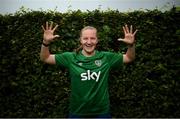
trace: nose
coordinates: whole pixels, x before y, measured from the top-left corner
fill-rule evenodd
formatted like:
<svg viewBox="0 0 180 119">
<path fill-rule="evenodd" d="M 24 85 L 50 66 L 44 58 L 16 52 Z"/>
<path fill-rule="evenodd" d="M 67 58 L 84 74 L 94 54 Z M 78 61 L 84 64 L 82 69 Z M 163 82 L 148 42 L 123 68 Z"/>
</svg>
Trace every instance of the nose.
<svg viewBox="0 0 180 119">
<path fill-rule="evenodd" d="M 89 37 L 87 40 L 87 44 L 91 44 L 91 39 Z"/>
</svg>

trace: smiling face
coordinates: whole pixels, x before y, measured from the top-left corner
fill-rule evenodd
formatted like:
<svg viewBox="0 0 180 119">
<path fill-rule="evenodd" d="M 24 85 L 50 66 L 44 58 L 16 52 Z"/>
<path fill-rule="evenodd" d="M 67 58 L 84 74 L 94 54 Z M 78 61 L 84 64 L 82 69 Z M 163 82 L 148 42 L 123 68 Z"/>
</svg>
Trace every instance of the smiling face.
<svg viewBox="0 0 180 119">
<path fill-rule="evenodd" d="M 97 35 L 97 30 L 93 27 L 84 27 L 86 28 L 82 29 L 81 33 L 80 42 L 82 46 L 83 50 L 82 51 L 83 55 L 88 56 L 89 56 L 89 57 L 94 55 L 96 46 L 98 42 Z"/>
</svg>

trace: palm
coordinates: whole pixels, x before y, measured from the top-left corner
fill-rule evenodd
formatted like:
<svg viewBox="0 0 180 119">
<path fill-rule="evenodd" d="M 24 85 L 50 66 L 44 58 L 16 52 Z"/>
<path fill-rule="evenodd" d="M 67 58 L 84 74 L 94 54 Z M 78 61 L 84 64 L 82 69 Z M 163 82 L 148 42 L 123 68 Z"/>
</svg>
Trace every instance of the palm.
<svg viewBox="0 0 180 119">
<path fill-rule="evenodd" d="M 54 39 L 54 35 L 52 31 L 53 30 L 45 30 L 44 33 L 43 37 L 45 39 L 43 40 L 50 41 Z"/>
<path fill-rule="evenodd" d="M 133 44 L 135 40 L 133 39 L 135 39 L 133 34 L 129 33 L 125 33 L 124 43 L 125 42 L 128 44 Z"/>
<path fill-rule="evenodd" d="M 130 30 L 126 24 L 124 27 L 123 25 L 124 37 L 125 35 L 124 39 L 117 39 L 120 41 L 126 42 L 125 43 L 130 45 L 134 44 L 135 40 L 135 35 L 137 31 L 136 29 L 134 33 L 133 32 L 132 24 L 130 27 Z"/>
<path fill-rule="evenodd" d="M 53 41 L 54 38 L 59 37 L 59 35 L 54 35 L 54 32 L 58 26 L 57 24 L 53 29 L 53 25 L 52 21 L 50 25 L 48 25 L 48 22 L 46 22 L 46 27 L 42 26 L 42 28 L 44 32 L 43 36 L 43 40 L 46 40 L 44 41 L 51 43 L 49 42 Z"/>
</svg>

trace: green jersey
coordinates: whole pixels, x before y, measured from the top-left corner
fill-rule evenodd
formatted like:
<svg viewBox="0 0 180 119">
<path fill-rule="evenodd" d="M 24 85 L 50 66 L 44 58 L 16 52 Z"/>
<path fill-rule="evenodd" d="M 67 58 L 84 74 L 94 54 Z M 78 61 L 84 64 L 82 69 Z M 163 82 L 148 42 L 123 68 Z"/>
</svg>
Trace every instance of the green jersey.
<svg viewBox="0 0 180 119">
<path fill-rule="evenodd" d="M 56 54 L 55 56 L 56 64 L 60 66 L 61 67 L 67 68 L 69 71 L 71 82 L 71 87 L 70 108 L 70 112 L 71 114 L 80 115 L 92 115 L 108 113 L 109 111 L 109 107 L 110 103 L 109 100 L 108 85 L 108 81 L 109 73 L 111 69 L 121 68 L 121 67 L 123 63 L 123 56 L 124 55 L 115 53 L 107 52 L 102 52 L 96 51 L 95 55 L 91 57 L 86 57 L 81 53 L 70 52 L 66 52 L 61 54 Z"/>
</svg>

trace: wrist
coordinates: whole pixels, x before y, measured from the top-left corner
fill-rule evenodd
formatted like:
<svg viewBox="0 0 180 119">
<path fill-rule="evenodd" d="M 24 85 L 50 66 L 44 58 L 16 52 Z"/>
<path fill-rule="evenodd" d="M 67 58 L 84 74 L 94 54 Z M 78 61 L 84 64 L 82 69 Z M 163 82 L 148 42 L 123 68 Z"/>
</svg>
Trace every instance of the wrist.
<svg viewBox="0 0 180 119">
<path fill-rule="evenodd" d="M 49 45 L 51 43 L 49 41 L 43 40 L 43 43 Z"/>
<path fill-rule="evenodd" d="M 51 44 L 50 43 L 44 40 L 43 39 L 42 45 L 46 47 L 47 47 Z"/>
<path fill-rule="evenodd" d="M 135 44 L 135 43 L 131 44 L 128 44 L 128 48 L 129 46 L 130 48 L 136 45 Z"/>
</svg>

